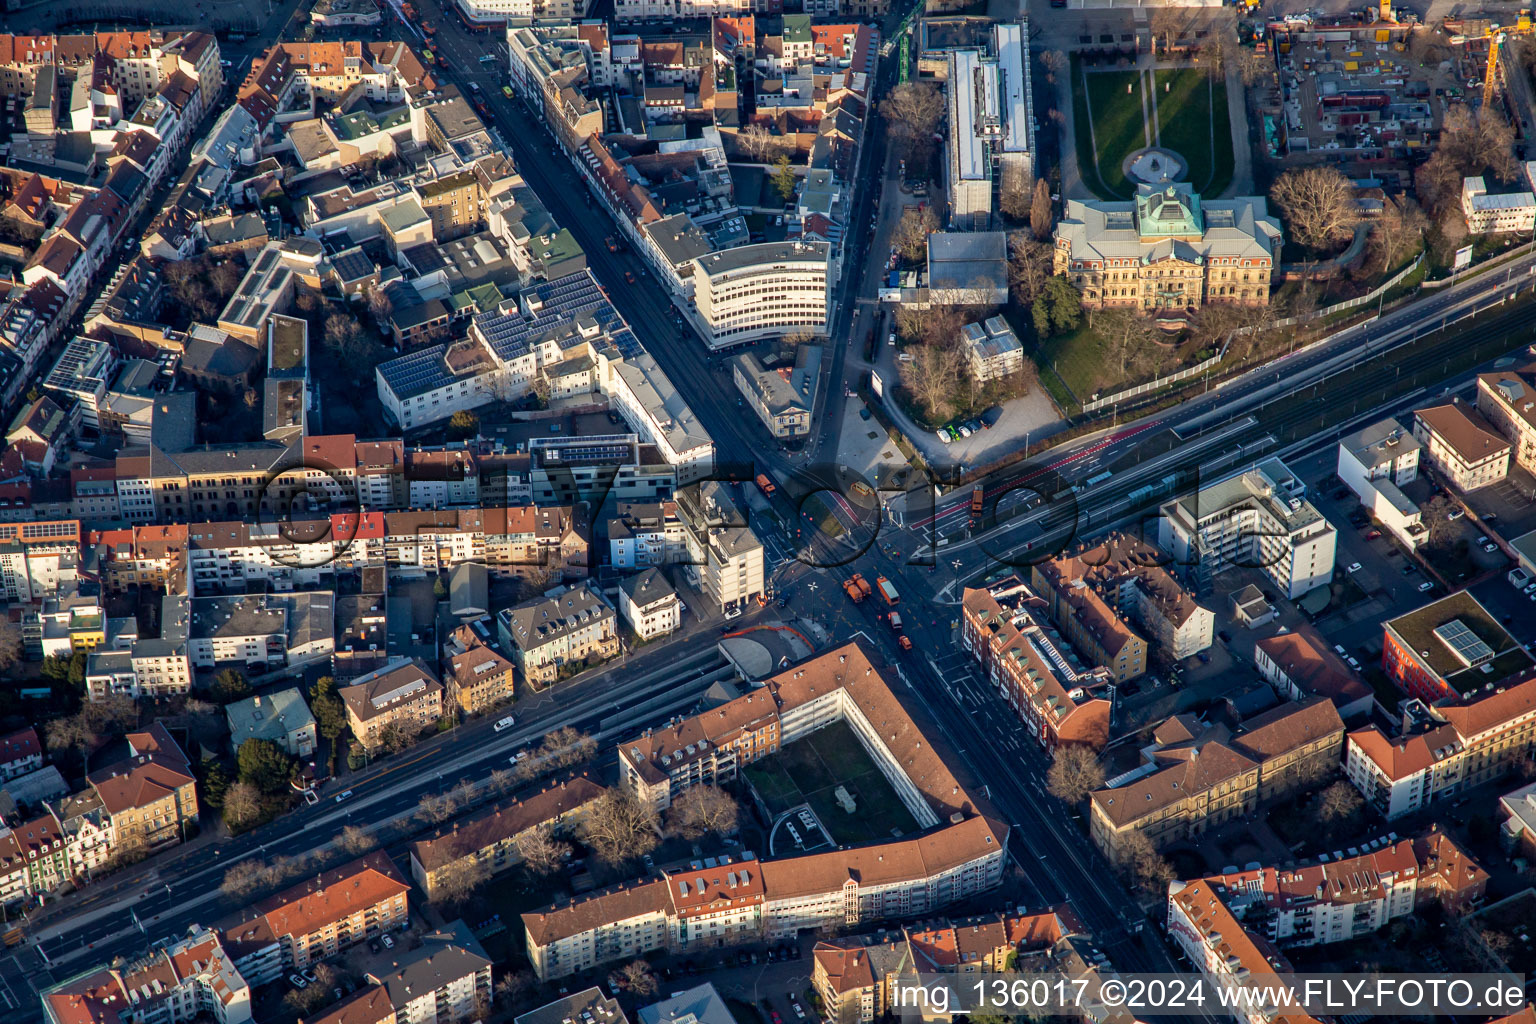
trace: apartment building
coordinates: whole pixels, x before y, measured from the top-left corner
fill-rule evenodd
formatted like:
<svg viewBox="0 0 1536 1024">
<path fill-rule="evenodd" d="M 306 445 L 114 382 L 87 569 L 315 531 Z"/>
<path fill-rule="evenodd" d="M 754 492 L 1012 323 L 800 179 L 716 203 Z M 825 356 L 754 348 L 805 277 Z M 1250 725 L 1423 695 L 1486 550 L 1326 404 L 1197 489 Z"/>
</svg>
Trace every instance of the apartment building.
<svg viewBox="0 0 1536 1024">
<path fill-rule="evenodd" d="M 193 667 L 207 669 L 229 664 L 258 672 L 284 666 L 303 666 L 329 657 L 334 651 L 334 591 L 302 591 L 289 594 L 264 594 L 194 597 L 167 594 L 162 600 L 162 639 L 173 646 L 184 647 Z"/>
<path fill-rule="evenodd" d="M 1325 697 L 1333 703 L 1342 718 L 1368 714 L 1374 702 L 1374 690 L 1353 673 L 1324 641 L 1314 635 L 1297 632 L 1282 632 L 1270 637 L 1261 638 L 1255 645 L 1254 664 L 1260 675 L 1286 700 L 1304 702 L 1313 697 Z"/>
<path fill-rule="evenodd" d="M 765 592 L 764 548 L 725 486 L 717 480 L 707 480 L 676 491 L 675 506 L 682 526 L 689 566 L 705 594 L 723 611 L 744 608 L 749 601 L 761 599 Z"/>
<path fill-rule="evenodd" d="M 1420 508 L 1400 489 L 1416 479 L 1423 445 L 1394 419 L 1388 419 L 1361 429 L 1342 439 L 1337 450 L 1337 475 L 1357 496 L 1367 511 L 1389 532 L 1411 550 L 1415 550 L 1428 539 L 1428 528 L 1423 524 Z"/>
<path fill-rule="evenodd" d="M 1389 679 L 1406 694 L 1430 704 L 1473 699 L 1478 693 L 1487 693 L 1529 673 L 1534 661 L 1521 645 L 1469 591 L 1459 591 L 1383 623 L 1382 667 Z"/>
<path fill-rule="evenodd" d="M 679 471 L 654 444 L 642 443 L 638 434 L 625 432 L 572 438 L 551 437 L 530 439 L 528 446 L 528 479 L 532 501 L 539 505 L 589 503 L 595 508 L 609 495 L 621 501 L 658 501 L 670 497 L 678 485 Z"/>
<path fill-rule="evenodd" d="M 639 639 L 647 640 L 672 633 L 681 627 L 682 603 L 678 598 L 676 591 L 659 570 L 653 567 L 621 580 L 619 587 L 619 612 Z"/>
<path fill-rule="evenodd" d="M 1114 654 L 1116 660 L 1097 662 L 1113 669 L 1119 682 L 1132 677 L 1119 668 L 1123 656 L 1128 670 L 1135 668 L 1137 645 L 1123 636 L 1140 638 L 1128 628 L 1133 623 L 1146 636 L 1150 647 L 1172 661 L 1192 657 L 1211 646 L 1214 634 L 1214 613 L 1198 604 L 1164 567 L 1166 558 L 1154 548 L 1138 539 L 1116 532 L 1101 543 L 1032 567 L 1032 580 L 1067 633 L 1082 633 L 1084 643 L 1107 655 Z M 1091 618 L 1104 615 L 1100 604 L 1083 599 L 1085 591 L 1092 591 L 1118 623 L 1110 626 L 1067 625 L 1080 608 Z"/>
<path fill-rule="evenodd" d="M 41 744 L 35 729 L 28 727 L 0 738 L 0 782 L 7 781 L 39 770 L 43 764 Z"/>
<path fill-rule="evenodd" d="M 979 384 L 1005 379 L 1023 370 L 1023 354 L 1021 342 L 1002 316 L 993 316 L 985 320 L 964 325 L 961 330 L 961 342 L 972 378 Z"/>
<path fill-rule="evenodd" d="M 687 535 L 674 500 L 653 502 L 618 502 L 616 515 L 608 520 L 609 562 L 616 569 L 629 569 L 683 563 L 687 558 Z"/>
<path fill-rule="evenodd" d="M 1423 460 L 1449 484 L 1464 493 L 1501 481 L 1508 475 L 1512 447 L 1476 409 L 1454 400 L 1448 404 L 1415 410 L 1413 433 L 1423 446 Z"/>
<path fill-rule="evenodd" d="M 1085 669 L 1061 640 L 1043 626 L 1045 604 L 1013 576 L 984 589 L 965 588 L 962 599 L 962 646 L 978 660 L 983 672 L 1045 750 L 1052 752 L 1064 744 L 1082 744 L 1099 749 L 1109 740 L 1113 702 L 1112 674 L 1105 668 Z"/>
<path fill-rule="evenodd" d="M 1292 600 L 1333 579 L 1337 531 L 1306 499 L 1307 485 L 1280 460 L 1271 457 L 1244 471 L 1201 487 L 1197 492 L 1166 502 L 1160 507 L 1159 546 L 1196 579 L 1198 592 L 1206 591 L 1213 575 L 1229 568 L 1255 568 L 1261 570 Z"/>
<path fill-rule="evenodd" d="M 706 333 L 706 344 L 713 350 L 800 331 L 815 337 L 826 335 L 828 324 L 828 288 L 830 248 L 825 242 L 782 241 L 753 244 L 713 252 L 692 259 L 695 307 Z"/>
<path fill-rule="evenodd" d="M 388 990 L 379 985 L 368 983 L 359 987 L 355 992 L 316 1015 L 299 1018 L 299 1024 L 398 1024 L 398 1018 L 394 1007 L 390 1001 Z"/>
<path fill-rule="evenodd" d="M 1529 190 L 1500 194 L 1489 194 L 1483 176 L 1464 177 L 1461 193 L 1461 204 L 1468 232 L 1472 234 L 1530 233 L 1536 226 L 1536 195 Z"/>
<path fill-rule="evenodd" d="M 585 576 L 590 566 L 590 539 L 588 524 L 570 505 L 543 507 L 527 505 L 512 507 L 486 507 L 481 509 L 486 564 L 489 569 L 514 575 L 534 571 L 552 570 L 562 576 Z"/>
<path fill-rule="evenodd" d="M 784 745 L 840 720 L 848 725 L 921 827 L 930 828 L 954 814 L 974 814 L 976 808 L 931 741 L 922 734 L 860 644 L 851 643 L 821 654 L 766 679 L 763 686 L 713 709 L 619 743 L 620 782 L 640 800 L 663 811 L 678 794 L 696 784 L 723 785 L 734 779 L 740 766 L 774 753 Z"/>
<path fill-rule="evenodd" d="M 1345 750 L 1345 773 L 1373 807 L 1390 821 L 1509 772 L 1536 747 L 1536 679 L 1528 679 L 1455 706 L 1430 707 L 1419 700 L 1404 702 L 1400 729 L 1390 735 L 1375 725 L 1348 733 Z"/>
<path fill-rule="evenodd" d="M 1536 473 L 1536 363 L 1479 375 L 1476 404 L 1478 412 L 1511 444 L 1515 463 L 1530 472 Z"/>
<path fill-rule="evenodd" d="M 607 791 L 584 775 L 548 785 L 539 792 L 489 805 L 454 821 L 448 828 L 440 828 L 430 837 L 414 841 L 409 848 L 411 875 L 430 900 L 434 900 L 444 872 L 467 861 L 483 864 L 493 876 L 509 869 L 523 860 L 519 844 L 525 837 L 544 829 L 572 832 L 578 827 L 587 808 Z"/>
<path fill-rule="evenodd" d="M 900 1012 L 891 999 L 895 978 L 902 973 L 971 973 L 1010 971 L 1023 955 L 1049 952 L 1068 936 L 1084 934 L 1085 928 L 1069 905 L 1064 904 L 1036 913 L 994 913 L 959 919 L 941 919 L 921 927 L 905 926 L 875 935 L 840 936 L 817 942 L 812 954 L 812 986 L 822 1000 L 823 1018 L 836 1024 L 872 1024 L 883 1016 Z"/>
<path fill-rule="evenodd" d="M 1389 922 L 1434 903 L 1459 911 L 1483 898 L 1490 874 L 1449 836 L 1433 827 L 1415 838 L 1376 837 L 1363 843 L 1358 854 L 1282 868 L 1268 866 L 1209 876 L 1200 881 L 1214 889 L 1242 921 L 1252 918 L 1263 937 L 1281 947 L 1309 946 L 1352 940 L 1381 929 Z M 1179 883 L 1173 883 L 1170 901 L 1177 895 Z"/>
<path fill-rule="evenodd" d="M 631 883 L 523 916 L 527 948 L 536 975 L 543 981 L 566 976 L 612 960 L 625 959 L 661 948 L 678 952 L 790 937 L 805 929 L 855 926 L 864 922 L 925 915 L 996 886 L 1000 883 L 1007 827 L 983 817 L 973 817 L 915 838 L 775 860 L 720 858 L 713 865 L 662 873 L 661 879 Z"/>
<path fill-rule="evenodd" d="M 466 715 L 483 713 L 513 699 L 515 674 L 513 664 L 492 648 L 476 638 L 465 646 L 464 650 L 449 654 L 445 676 L 449 700 Z"/>
<path fill-rule="evenodd" d="M 550 594 L 500 611 L 497 618 L 498 635 L 504 650 L 510 651 L 526 683 L 537 688 L 542 688 L 592 663 L 616 656 L 620 652 L 615 612 L 603 596 L 585 581 Z"/>
<path fill-rule="evenodd" d="M 1356 856 L 1280 868 L 1255 866 L 1239 871 L 1169 885 L 1168 929 L 1175 942 L 1208 979 L 1219 985 L 1254 984 L 1254 975 L 1290 969 L 1279 949 L 1357 940 L 1433 902 L 1460 911 L 1483 897 L 1489 874 L 1446 834 L 1433 829 L 1417 838 L 1400 840 L 1384 837 L 1367 842 Z"/>
<path fill-rule="evenodd" d="M 40 904 L 55 893 L 65 882 L 72 881 L 76 876 L 63 824 L 54 812 L 48 810 L 43 815 L 11 827 L 0 826 L 0 905 L 12 907 L 25 901 Z"/>
<path fill-rule="evenodd" d="M 452 922 L 442 930 L 424 935 L 419 946 L 396 954 L 386 970 L 380 964 L 364 977 L 372 983 L 384 987 L 395 1010 L 398 1024 L 447 1024 L 472 1018 L 478 1005 L 489 1004 L 493 997 L 493 977 L 492 962 L 466 924 L 462 920 Z"/>
<path fill-rule="evenodd" d="M 57 592 L 60 580 L 72 576 L 81 562 L 81 530 L 78 520 L 51 520 L 0 524 L 0 597 L 17 604 L 36 604 Z"/>
<path fill-rule="evenodd" d="M 295 970 L 304 970 L 351 947 L 408 925 L 407 901 L 409 885 L 383 850 L 376 850 L 268 897 L 218 927 L 221 938 L 240 971 L 254 985 L 262 985 Z"/>
<path fill-rule="evenodd" d="M 1080 580 L 1067 579 L 1059 570 L 1042 571 L 1041 565 L 1031 568 L 1034 589 L 1044 601 L 1044 612 L 1060 628 L 1063 635 L 1089 664 L 1107 669 L 1116 683 L 1125 683 L 1142 675 L 1146 670 L 1149 653 L 1146 641 L 1135 632 L 1097 590 Z"/>
<path fill-rule="evenodd" d="M 353 736 L 366 747 L 375 748 L 385 740 L 387 733 L 396 732 L 410 738 L 433 725 L 442 717 L 444 688 L 433 672 L 416 659 L 395 658 L 381 668 L 359 677 L 338 691 L 346 709 L 348 724 Z"/>
<path fill-rule="evenodd" d="M 1320 697 L 1304 703 L 1283 705 L 1246 720 L 1235 733 L 1224 725 L 1209 726 L 1188 713 L 1168 719 L 1153 732 L 1153 743 L 1142 750 L 1143 764 L 1109 781 L 1090 798 L 1090 835 L 1109 860 L 1122 861 L 1125 838 L 1134 833 L 1144 834 L 1157 849 L 1255 811 L 1262 803 L 1281 798 L 1338 765 L 1344 736 L 1343 723 L 1331 702 Z"/>
<path fill-rule="evenodd" d="M 40 991 L 44 1016 L 48 1024 L 99 1024 L 117 1020 L 159 1024 L 184 1024 L 207 1015 L 219 1024 L 248 1024 L 252 1021 L 251 984 L 236 967 L 216 934 L 194 924 L 185 936 L 117 966 L 85 972 Z"/>
<path fill-rule="evenodd" d="M 1121 307 L 1144 311 L 1200 306 L 1208 302 L 1228 302 L 1254 306 L 1268 301 L 1271 276 L 1277 264 L 1283 240 L 1279 222 L 1269 215 L 1264 196 L 1245 196 L 1223 201 L 1208 201 L 1182 183 L 1163 186 L 1139 185 L 1133 202 L 1069 201 L 1055 232 L 1054 273 L 1068 277 L 1091 309 Z"/>
<path fill-rule="evenodd" d="M 756 354 L 749 352 L 736 356 L 731 361 L 733 379 L 738 391 L 771 436 L 778 438 L 804 437 L 810 433 L 822 366 L 823 346 L 802 344 L 796 346 L 793 364 L 765 367 Z"/>
<path fill-rule="evenodd" d="M 1277 975 L 1293 973 L 1294 967 L 1273 942 L 1247 929 L 1211 886 L 1195 881 L 1170 896 L 1168 931 L 1173 944 L 1212 983 L 1233 994 L 1225 997 L 1234 1006 L 1239 1006 L 1237 990 L 1279 982 Z M 1233 1013 L 1232 1018 L 1243 1024 L 1323 1024 L 1316 1017 L 1301 1011 L 1280 1012 L 1272 1005 Z"/>
<path fill-rule="evenodd" d="M 147 848 L 183 841 L 187 825 L 197 823 L 199 816 L 195 779 L 185 755 L 162 725 L 158 721 L 144 731 L 126 735 L 130 755 L 123 760 L 87 773 L 87 780 L 110 817 L 112 830 L 118 843 L 142 842 Z"/>
<path fill-rule="evenodd" d="M 261 739 L 271 741 L 295 758 L 307 759 L 313 756 L 317 741 L 316 721 L 298 688 L 289 688 L 270 694 L 262 694 L 225 705 L 224 710 L 229 728 L 231 747 L 236 750 L 248 739 Z"/>
</svg>

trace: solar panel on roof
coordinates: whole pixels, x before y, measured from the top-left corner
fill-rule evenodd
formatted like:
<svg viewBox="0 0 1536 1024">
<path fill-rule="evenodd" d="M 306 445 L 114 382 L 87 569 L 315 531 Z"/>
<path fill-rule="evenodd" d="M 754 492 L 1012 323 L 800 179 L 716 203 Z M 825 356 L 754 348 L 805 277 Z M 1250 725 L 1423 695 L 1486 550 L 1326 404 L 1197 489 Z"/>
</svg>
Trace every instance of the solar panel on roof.
<svg viewBox="0 0 1536 1024">
<path fill-rule="evenodd" d="M 1433 631 L 1438 638 L 1449 647 L 1456 657 L 1469 666 L 1476 666 L 1492 659 L 1494 653 L 1490 646 L 1480 639 L 1458 618 L 1436 627 Z"/>
</svg>

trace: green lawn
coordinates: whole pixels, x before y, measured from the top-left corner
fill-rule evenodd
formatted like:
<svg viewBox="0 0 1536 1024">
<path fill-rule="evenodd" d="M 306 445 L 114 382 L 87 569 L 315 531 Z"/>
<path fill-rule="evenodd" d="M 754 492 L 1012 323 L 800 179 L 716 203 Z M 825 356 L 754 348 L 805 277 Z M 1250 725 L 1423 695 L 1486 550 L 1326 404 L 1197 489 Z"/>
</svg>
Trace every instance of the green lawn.
<svg viewBox="0 0 1536 1024">
<path fill-rule="evenodd" d="M 792 743 L 774 755 L 744 767 L 744 774 L 774 815 L 807 802 L 840 845 L 890 838 L 893 830 L 906 834 L 916 831 L 919 826 L 846 723 L 838 722 Z M 851 815 L 843 809 L 834 794 L 840 784 L 855 798 L 856 809 Z"/>
<path fill-rule="evenodd" d="M 1213 83 L 1203 69 L 1185 68 L 1155 71 L 1159 126 L 1162 144 L 1183 156 L 1189 165 L 1189 182 L 1195 190 L 1203 195 L 1215 197 L 1231 183 L 1233 164 L 1229 111 L 1224 83 Z"/>
<path fill-rule="evenodd" d="M 1092 143 L 1085 147 L 1080 142 L 1089 131 L 1085 123 L 1079 133 L 1079 161 L 1084 179 L 1099 192 L 1098 181 L 1116 198 L 1127 198 L 1135 191 L 1124 175 L 1122 165 L 1126 155 L 1147 146 L 1146 125 L 1142 103 L 1141 76 L 1135 71 L 1090 71 L 1086 73 L 1087 90 L 1074 90 L 1079 93 L 1086 92 L 1086 102 L 1092 113 Z M 1091 163 L 1097 163 L 1098 179 L 1093 179 Z M 1084 157 L 1091 151 L 1091 160 Z"/>
<path fill-rule="evenodd" d="M 1103 341 L 1087 324 L 1085 315 L 1083 324 L 1073 331 L 1048 338 L 1037 346 L 1034 358 L 1041 369 L 1042 381 L 1050 389 L 1048 370 L 1053 367 L 1056 375 L 1071 392 L 1076 404 L 1090 400 L 1094 392 L 1100 389 L 1105 367 Z"/>
</svg>

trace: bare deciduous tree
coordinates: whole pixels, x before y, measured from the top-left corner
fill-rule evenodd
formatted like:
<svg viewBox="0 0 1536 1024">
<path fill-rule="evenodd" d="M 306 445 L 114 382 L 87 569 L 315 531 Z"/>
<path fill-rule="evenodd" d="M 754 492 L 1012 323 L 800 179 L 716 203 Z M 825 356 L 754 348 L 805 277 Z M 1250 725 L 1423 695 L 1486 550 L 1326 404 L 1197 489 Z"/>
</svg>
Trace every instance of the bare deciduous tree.
<svg viewBox="0 0 1536 1024">
<path fill-rule="evenodd" d="M 1353 784 L 1342 780 L 1332 784 L 1321 792 L 1318 803 L 1318 813 L 1323 822 L 1336 823 L 1345 820 L 1362 807 L 1364 801 Z"/>
<path fill-rule="evenodd" d="M 545 824 L 519 837 L 515 845 L 525 867 L 536 875 L 549 875 L 559 870 L 571 851 L 570 844 L 557 837 L 552 826 Z"/>
<path fill-rule="evenodd" d="M 1056 78 L 1067 71 L 1070 65 L 1067 55 L 1059 50 L 1048 50 L 1040 55 L 1041 66 L 1046 70 L 1048 81 L 1054 82 Z"/>
<path fill-rule="evenodd" d="M 261 812 L 261 792 L 253 785 L 246 782 L 235 782 L 224 795 L 223 818 L 227 826 L 233 830 L 239 830 L 248 826 L 258 818 Z"/>
<path fill-rule="evenodd" d="M 459 803 L 453 791 L 445 793 L 423 795 L 419 801 L 416 818 L 426 824 L 438 824 L 453 816 L 458 809 Z"/>
<path fill-rule="evenodd" d="M 393 304 L 383 288 L 377 285 L 373 285 L 368 288 L 367 301 L 367 308 L 376 323 L 384 325 L 393 311 Z"/>
<path fill-rule="evenodd" d="M 926 256 L 928 237 L 938 229 L 938 219 L 932 208 L 926 206 L 920 209 L 911 206 L 904 210 L 892 234 L 892 243 L 899 255 L 909 262 L 920 262 Z"/>
<path fill-rule="evenodd" d="M 1028 307 L 1042 291 L 1053 270 L 1053 250 L 1050 245 L 1035 238 L 1030 232 L 1018 231 L 1009 236 L 1010 259 L 1009 264 L 1010 289 L 1015 302 L 1022 307 Z"/>
<path fill-rule="evenodd" d="M 1043 178 L 1036 182 L 1030 209 L 1030 226 L 1036 238 L 1043 241 L 1051 236 L 1054 225 L 1054 217 L 1052 201 L 1049 187 Z"/>
<path fill-rule="evenodd" d="M 781 142 L 762 124 L 749 124 L 737 133 L 737 142 L 745 154 L 755 162 L 763 162 L 775 155 L 781 146 Z"/>
<path fill-rule="evenodd" d="M 1006 160 L 1001 163 L 999 178 L 999 210 L 1013 222 L 1023 222 L 1029 217 L 1033 186 L 1028 170 L 1022 161 Z"/>
<path fill-rule="evenodd" d="M 239 898 L 250 896 L 261 886 L 266 867 L 260 862 L 255 860 L 246 860 L 231 866 L 225 873 L 220 890 L 227 896 Z"/>
<path fill-rule="evenodd" d="M 944 418 L 960 380 L 963 359 L 953 346 L 925 344 L 912 351 L 913 359 L 900 365 L 900 376 L 903 383 L 922 407 L 930 422 L 936 422 Z"/>
<path fill-rule="evenodd" d="M 1102 787 L 1105 780 L 1103 769 L 1094 751 L 1089 746 L 1074 744 L 1057 750 L 1047 775 L 1047 787 L 1050 793 L 1069 805 L 1077 805 L 1087 798 L 1092 792 Z"/>
<path fill-rule="evenodd" d="M 637 959 L 611 972 L 608 980 L 614 988 L 628 989 L 633 996 L 644 997 L 654 995 L 658 987 L 657 979 L 646 961 Z"/>
<path fill-rule="evenodd" d="M 1094 312 L 1091 316 L 1092 329 L 1103 339 L 1105 359 L 1117 382 L 1125 380 L 1129 369 L 1135 358 L 1152 343 L 1156 328 L 1149 319 L 1133 309 L 1107 309 Z"/>
<path fill-rule="evenodd" d="M 895 87 L 880 105 L 880 112 L 889 124 L 889 133 L 893 141 L 903 148 L 910 163 L 924 164 L 934 145 L 934 134 L 944 117 L 944 101 L 936 86 L 925 82 L 907 82 Z"/>
<path fill-rule="evenodd" d="M 1327 250 L 1347 238 L 1359 217 L 1353 195 L 1353 187 L 1345 176 L 1334 167 L 1320 166 L 1289 170 L 1279 177 L 1272 188 L 1271 196 L 1284 215 L 1294 238 L 1302 245 L 1314 250 Z"/>
<path fill-rule="evenodd" d="M 715 786 L 694 785 L 672 801 L 666 817 L 667 832 L 688 840 L 697 839 L 707 834 L 725 835 L 735 831 L 738 824 L 740 809 L 735 799 Z"/>
<path fill-rule="evenodd" d="M 359 855 L 367 852 L 379 846 L 379 841 L 372 831 L 357 826 L 347 825 L 342 830 L 337 839 L 338 848 L 344 852 L 353 855 Z"/>
<path fill-rule="evenodd" d="M 1412 199 L 1403 197 L 1396 201 L 1388 201 L 1381 216 L 1371 223 L 1369 242 L 1373 254 L 1380 259 L 1381 272 L 1386 273 L 1402 258 L 1416 249 L 1422 242 L 1423 236 L 1428 227 L 1428 219 Z"/>
<path fill-rule="evenodd" d="M 581 838 L 599 860 L 613 865 L 641 856 L 655 848 L 658 842 L 658 823 L 656 811 L 647 804 L 643 804 L 626 790 L 611 789 L 589 806 L 581 830 Z"/>
<path fill-rule="evenodd" d="M 1144 832 L 1132 832 L 1123 840 L 1121 864 L 1131 883 L 1143 892 L 1154 895 L 1166 895 L 1167 883 L 1173 879 L 1173 868 L 1157 851 Z"/>
<path fill-rule="evenodd" d="M 433 874 L 431 903 L 438 907 L 452 907 L 462 905 L 490 878 L 491 872 L 489 866 L 472 856 L 458 859 L 445 865 Z"/>
<path fill-rule="evenodd" d="M 504 1007 L 510 1006 L 522 995 L 533 988 L 534 979 L 531 973 L 524 971 L 518 971 L 504 974 L 495 982 L 495 1000 Z"/>
</svg>

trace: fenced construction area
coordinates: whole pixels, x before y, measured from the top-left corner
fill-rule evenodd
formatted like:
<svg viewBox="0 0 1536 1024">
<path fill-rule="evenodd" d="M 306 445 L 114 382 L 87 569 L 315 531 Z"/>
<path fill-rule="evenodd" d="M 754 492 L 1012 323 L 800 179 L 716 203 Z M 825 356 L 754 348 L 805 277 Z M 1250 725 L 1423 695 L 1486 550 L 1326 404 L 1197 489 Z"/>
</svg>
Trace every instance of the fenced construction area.
<svg viewBox="0 0 1536 1024">
<path fill-rule="evenodd" d="M 802 804 L 808 804 L 838 844 L 848 845 L 914 833 L 920 827 L 848 725 L 838 721 L 782 748 L 779 752 L 744 767 L 742 772 L 774 817 Z M 854 801 L 854 811 L 848 811 L 835 794 L 840 785 Z"/>
</svg>

